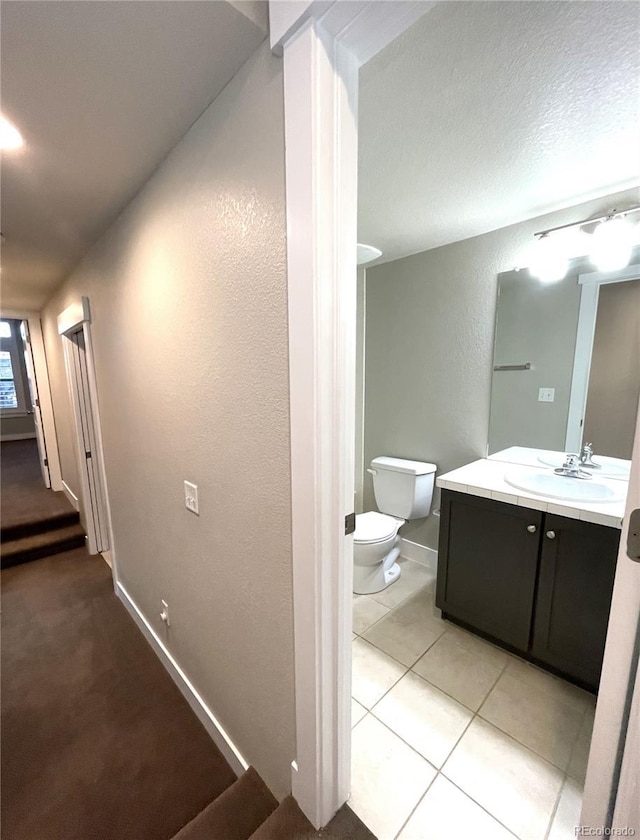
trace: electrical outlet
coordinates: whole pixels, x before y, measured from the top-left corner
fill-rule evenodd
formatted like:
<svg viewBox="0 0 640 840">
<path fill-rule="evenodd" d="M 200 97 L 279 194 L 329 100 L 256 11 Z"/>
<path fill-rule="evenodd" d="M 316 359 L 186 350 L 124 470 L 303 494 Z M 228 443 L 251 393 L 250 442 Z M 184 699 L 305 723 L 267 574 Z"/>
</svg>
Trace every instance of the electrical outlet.
<svg viewBox="0 0 640 840">
<path fill-rule="evenodd" d="M 184 485 L 185 505 L 187 509 L 199 516 L 198 490 L 198 486 L 188 481 L 184 481 Z"/>
<path fill-rule="evenodd" d="M 165 623 L 167 627 L 170 627 L 171 622 L 170 621 L 169 609 L 168 604 L 165 600 L 161 600 L 161 607 L 162 607 L 160 615 L 161 620 Z"/>
<path fill-rule="evenodd" d="M 555 398 L 555 388 L 539 388 L 538 402 L 554 402 Z"/>
</svg>

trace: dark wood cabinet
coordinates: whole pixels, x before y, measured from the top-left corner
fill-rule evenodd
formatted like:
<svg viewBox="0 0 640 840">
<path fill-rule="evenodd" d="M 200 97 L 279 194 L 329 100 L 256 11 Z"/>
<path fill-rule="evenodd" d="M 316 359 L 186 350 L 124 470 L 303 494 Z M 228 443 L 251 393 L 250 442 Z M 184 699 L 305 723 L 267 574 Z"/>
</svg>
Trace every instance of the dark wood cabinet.
<svg viewBox="0 0 640 840">
<path fill-rule="evenodd" d="M 553 515 L 546 513 L 541 545 L 540 566 L 531 651 L 534 657 L 592 686 L 598 686 L 605 643 L 620 533 L 615 529 Z"/>
<path fill-rule="evenodd" d="M 442 495 L 436 603 L 446 617 L 473 629 L 533 661 L 594 690 L 599 682 L 620 534 L 619 530 L 444 489 Z"/>
<path fill-rule="evenodd" d="M 437 595 L 439 608 L 481 631 L 522 651 L 528 651 L 538 563 L 539 535 L 542 517 L 540 512 L 469 495 L 444 491 L 442 497 Z"/>
</svg>

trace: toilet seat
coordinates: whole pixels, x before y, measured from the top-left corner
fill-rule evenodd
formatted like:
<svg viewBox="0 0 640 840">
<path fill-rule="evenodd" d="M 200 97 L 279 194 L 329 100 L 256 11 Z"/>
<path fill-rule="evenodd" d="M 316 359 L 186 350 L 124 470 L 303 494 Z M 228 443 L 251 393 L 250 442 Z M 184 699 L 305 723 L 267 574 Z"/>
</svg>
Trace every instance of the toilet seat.
<svg viewBox="0 0 640 840">
<path fill-rule="evenodd" d="M 395 536 L 399 528 L 405 521 L 392 516 L 374 511 L 364 513 L 356 515 L 356 529 L 354 533 L 354 543 L 363 544 L 374 544 L 383 542 Z"/>
</svg>

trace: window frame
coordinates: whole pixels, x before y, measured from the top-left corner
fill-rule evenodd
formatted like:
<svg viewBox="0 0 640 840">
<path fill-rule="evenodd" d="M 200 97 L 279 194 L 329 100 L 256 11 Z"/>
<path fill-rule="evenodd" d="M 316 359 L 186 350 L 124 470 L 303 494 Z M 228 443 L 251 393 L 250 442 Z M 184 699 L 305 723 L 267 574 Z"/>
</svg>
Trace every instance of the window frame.
<svg viewBox="0 0 640 840">
<path fill-rule="evenodd" d="M 17 402 L 17 406 L 12 408 L 4 407 L 0 409 L 0 418 L 28 416 L 32 413 L 26 378 L 26 365 L 24 359 L 24 346 L 22 340 L 18 335 L 19 323 L 16 319 L 3 318 L 1 320 L 10 324 L 11 337 L 0 337 L 0 350 L 10 353 Z"/>
</svg>

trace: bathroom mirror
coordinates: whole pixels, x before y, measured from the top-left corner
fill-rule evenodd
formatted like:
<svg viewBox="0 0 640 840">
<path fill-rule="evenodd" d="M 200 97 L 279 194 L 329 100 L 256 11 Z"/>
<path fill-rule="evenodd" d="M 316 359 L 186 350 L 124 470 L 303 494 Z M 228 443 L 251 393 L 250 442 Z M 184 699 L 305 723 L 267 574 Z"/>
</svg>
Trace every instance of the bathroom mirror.
<svg viewBox="0 0 640 840">
<path fill-rule="evenodd" d="M 490 455 L 513 446 L 571 452 L 579 451 L 584 442 L 592 442 L 595 453 L 630 460 L 640 390 L 640 255 L 635 253 L 631 266 L 609 274 L 596 273 L 586 259 L 574 260 L 565 279 L 546 285 L 523 269 L 498 274 L 498 290 L 488 450 Z"/>
</svg>

